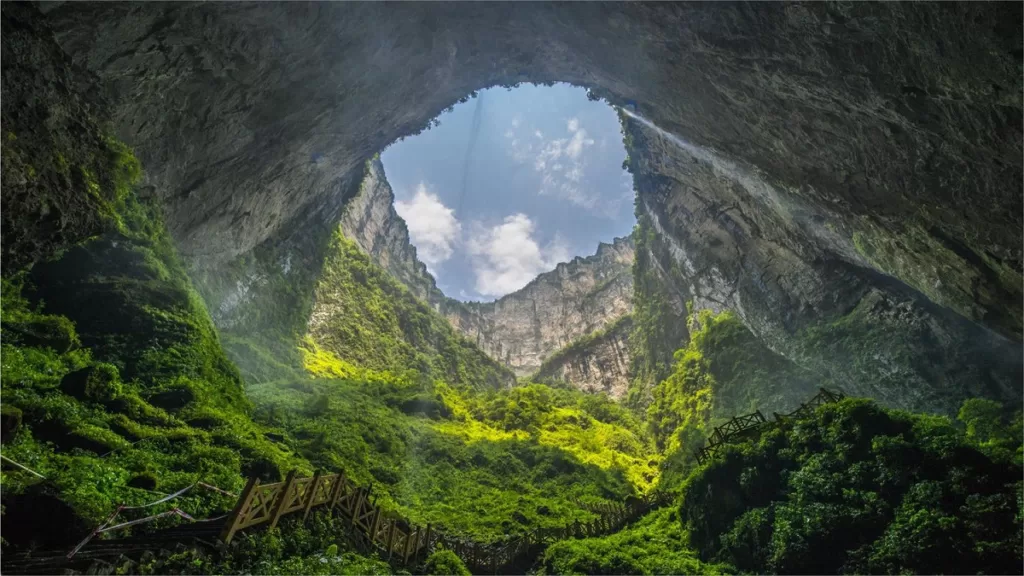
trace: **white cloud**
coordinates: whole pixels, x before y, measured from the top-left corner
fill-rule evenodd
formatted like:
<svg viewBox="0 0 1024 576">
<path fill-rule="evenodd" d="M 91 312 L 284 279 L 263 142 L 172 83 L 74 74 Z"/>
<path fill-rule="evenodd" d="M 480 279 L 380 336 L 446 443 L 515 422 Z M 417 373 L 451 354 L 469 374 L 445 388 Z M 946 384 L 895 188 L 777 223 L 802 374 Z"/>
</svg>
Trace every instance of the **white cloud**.
<svg viewBox="0 0 1024 576">
<path fill-rule="evenodd" d="M 534 169 L 541 175 L 542 185 L 538 192 L 542 195 L 554 195 L 588 209 L 595 208 L 598 198 L 584 192 L 581 186 L 585 176 L 586 159 L 584 151 L 595 144 L 595 140 L 589 137 L 578 118 L 573 117 L 566 122 L 567 137 L 546 139 L 540 130 L 532 128 L 535 141 L 531 141 L 527 136 L 529 128 L 521 138 L 518 130 L 521 124 L 513 119 L 513 128 L 506 132 L 505 136 L 509 141 L 509 151 L 515 162 L 526 163 L 532 161 Z"/>
<path fill-rule="evenodd" d="M 565 153 L 571 158 L 578 158 L 583 150 L 584 146 L 591 146 L 595 143 L 593 139 L 586 138 L 586 131 L 582 129 L 573 130 L 573 135 L 565 149 Z"/>
<path fill-rule="evenodd" d="M 468 249 L 473 261 L 474 272 L 476 276 L 475 290 L 485 296 L 499 297 L 522 288 L 540 273 L 552 269 L 557 263 L 567 260 L 569 256 L 568 248 L 557 238 L 547 246 L 541 247 L 533 237 L 534 224 L 526 214 L 518 213 L 506 217 L 501 224 L 488 228 L 476 222 L 468 242 Z"/>
<path fill-rule="evenodd" d="M 416 246 L 419 258 L 428 266 L 428 271 L 433 266 L 443 262 L 450 258 L 461 231 L 461 225 L 450 208 L 446 207 L 434 193 L 430 192 L 426 184 L 421 181 L 412 199 L 408 201 L 399 200 L 395 201 L 395 209 L 406 222 L 412 242 Z"/>
</svg>

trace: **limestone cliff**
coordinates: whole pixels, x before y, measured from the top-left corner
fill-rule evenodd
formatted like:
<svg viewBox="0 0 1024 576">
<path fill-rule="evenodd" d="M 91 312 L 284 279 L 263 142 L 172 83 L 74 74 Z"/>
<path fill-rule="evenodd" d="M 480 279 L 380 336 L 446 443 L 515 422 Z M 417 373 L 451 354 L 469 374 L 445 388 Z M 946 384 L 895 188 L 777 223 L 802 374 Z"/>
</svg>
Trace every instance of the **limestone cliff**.
<svg viewBox="0 0 1024 576">
<path fill-rule="evenodd" d="M 358 194 L 344 206 L 341 223 L 342 233 L 418 297 L 447 318 L 451 325 L 493 358 L 522 376 L 534 373 L 547 358 L 563 347 L 606 327 L 628 314 L 631 310 L 633 245 L 630 238 L 617 239 L 611 244 L 600 244 L 594 255 L 558 265 L 555 270 L 540 275 L 524 288 L 490 303 L 465 303 L 446 297 L 436 286 L 434 279 L 418 259 L 404 222 L 394 209 L 394 196 L 378 159 L 367 163 L 367 172 Z M 584 389 L 607 390 L 617 396 L 624 392 L 627 382 L 628 353 L 625 346 L 625 333 L 620 330 L 611 349 L 611 340 L 602 341 L 602 349 L 588 352 L 588 368 L 581 365 L 549 368 L 565 380 Z"/>
<path fill-rule="evenodd" d="M 631 267 L 634 255 L 632 240 L 628 237 L 616 239 L 610 244 L 600 243 L 595 254 L 586 258 L 578 257 L 568 263 L 559 263 L 555 270 L 540 275 L 525 287 L 490 303 L 448 303 L 441 310 L 453 325 L 490 355 L 502 361 L 522 377 L 537 370 L 548 356 L 578 339 L 606 326 L 630 312 L 632 305 L 632 284 Z"/>
<path fill-rule="evenodd" d="M 604 393 L 615 399 L 622 399 L 626 397 L 629 384 L 631 358 L 629 344 L 629 339 L 633 324 L 632 315 L 620 317 L 603 329 L 592 332 L 550 355 L 532 377 L 535 381 L 546 382 L 559 381 L 568 383 L 581 390 L 594 393 Z"/>
<path fill-rule="evenodd" d="M 773 181 L 749 167 L 637 120 L 628 120 L 626 141 L 638 196 L 638 236 L 643 238 L 645 266 L 666 284 L 665 292 L 681 295 L 696 310 L 733 311 L 764 345 L 819 377 L 822 384 L 843 388 L 847 393 L 875 398 L 891 406 L 926 411 L 953 413 L 964 398 L 981 395 L 1014 403 L 1020 400 L 1021 351 L 1018 343 L 972 320 L 969 313 L 946 301 L 941 307 L 913 283 L 903 283 L 876 271 L 876 261 L 860 249 L 863 222 L 839 204 L 820 201 Z M 936 252 L 930 255 L 938 267 L 926 272 L 934 283 L 956 280 L 956 273 L 968 274 L 966 264 L 957 271 L 941 273 L 962 263 L 962 252 Z M 914 258 L 909 249 L 903 257 Z"/>
<path fill-rule="evenodd" d="M 405 222 L 395 211 L 393 191 L 386 179 L 383 167 L 378 157 L 367 163 L 366 173 L 358 193 L 344 206 L 340 226 L 343 234 L 354 242 L 380 266 L 408 288 L 416 296 L 436 309 L 445 298 L 442 292 L 436 287 L 435 280 L 417 256 L 416 248 L 412 245 Z"/>
</svg>

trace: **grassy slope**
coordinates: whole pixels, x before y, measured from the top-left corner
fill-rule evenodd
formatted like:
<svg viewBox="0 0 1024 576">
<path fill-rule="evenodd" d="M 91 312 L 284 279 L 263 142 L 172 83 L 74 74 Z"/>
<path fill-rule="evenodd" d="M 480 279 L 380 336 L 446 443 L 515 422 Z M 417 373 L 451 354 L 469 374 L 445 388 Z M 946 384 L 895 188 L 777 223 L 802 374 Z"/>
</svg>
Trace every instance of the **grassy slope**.
<svg viewBox="0 0 1024 576">
<path fill-rule="evenodd" d="M 648 485 L 657 460 L 643 436 L 612 420 L 611 425 L 597 420 L 588 409 L 591 399 L 568 392 L 554 394 L 543 385 L 491 393 L 459 392 L 438 381 L 427 386 L 386 376 L 382 378 L 341 379 L 259 384 L 251 392 L 261 421 L 280 427 L 295 450 L 323 469 L 344 471 L 362 485 L 373 484 L 386 508 L 397 510 L 415 523 L 442 526 L 447 530 L 485 541 L 540 526 L 556 528 L 577 519 L 585 521 L 593 517 L 570 502 L 571 497 L 593 502 L 618 501 Z"/>
<path fill-rule="evenodd" d="M 309 335 L 317 345 L 339 357 L 362 367 L 396 373 L 413 370 L 423 377 L 441 379 L 453 385 L 481 388 L 493 388 L 514 383 L 514 375 L 455 332 L 445 320 L 369 259 L 354 243 L 335 230 L 316 289 L 313 308 L 309 323 Z"/>
</svg>

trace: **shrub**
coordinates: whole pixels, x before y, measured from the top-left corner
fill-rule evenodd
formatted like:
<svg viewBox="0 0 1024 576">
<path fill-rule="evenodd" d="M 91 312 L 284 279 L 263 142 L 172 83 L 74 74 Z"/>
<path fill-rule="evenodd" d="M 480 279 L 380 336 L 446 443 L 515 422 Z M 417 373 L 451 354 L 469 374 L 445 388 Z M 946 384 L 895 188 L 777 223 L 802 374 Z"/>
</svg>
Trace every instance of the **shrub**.
<svg viewBox="0 0 1024 576">
<path fill-rule="evenodd" d="M 468 576 L 471 574 L 462 561 L 454 552 L 445 549 L 441 549 L 432 553 L 426 560 L 423 573 L 427 575 L 444 576 Z"/>
<path fill-rule="evenodd" d="M 985 454 L 945 418 L 883 409 L 864 399 L 849 399 L 817 408 L 816 414 L 742 444 L 730 446 L 687 479 L 680 508 L 693 544 L 704 559 L 727 562 L 744 571 L 764 573 L 1007 573 L 1018 571 L 1022 561 L 1020 492 L 1022 471 L 1019 464 Z M 1019 431 L 988 430 L 983 437 L 1017 434 L 1019 444 Z"/>
</svg>

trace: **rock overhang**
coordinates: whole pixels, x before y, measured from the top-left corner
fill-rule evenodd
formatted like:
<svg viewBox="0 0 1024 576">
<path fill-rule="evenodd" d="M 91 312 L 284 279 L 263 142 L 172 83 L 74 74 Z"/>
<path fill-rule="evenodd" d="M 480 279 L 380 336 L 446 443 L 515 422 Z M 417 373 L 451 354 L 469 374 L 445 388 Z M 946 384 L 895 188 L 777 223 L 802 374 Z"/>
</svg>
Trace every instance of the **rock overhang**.
<svg viewBox="0 0 1024 576">
<path fill-rule="evenodd" d="M 217 265 L 314 221 L 334 220 L 365 160 L 395 140 L 420 130 L 444 109 L 475 90 L 491 86 L 564 81 L 587 88 L 610 103 L 637 110 L 661 128 L 763 175 L 813 216 L 827 214 L 844 242 L 832 247 L 802 230 L 817 257 L 857 263 L 898 279 L 974 321 L 1019 340 L 1022 205 L 1021 56 L 1020 4 L 689 4 L 685 3 L 573 4 L 66 4 L 45 9 L 60 46 L 79 64 L 97 75 L 109 96 L 117 134 L 136 148 L 182 253 L 197 266 Z M 968 272 L 943 285 L 942 270 L 966 267 Z"/>
</svg>

